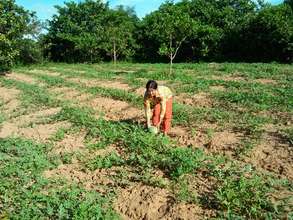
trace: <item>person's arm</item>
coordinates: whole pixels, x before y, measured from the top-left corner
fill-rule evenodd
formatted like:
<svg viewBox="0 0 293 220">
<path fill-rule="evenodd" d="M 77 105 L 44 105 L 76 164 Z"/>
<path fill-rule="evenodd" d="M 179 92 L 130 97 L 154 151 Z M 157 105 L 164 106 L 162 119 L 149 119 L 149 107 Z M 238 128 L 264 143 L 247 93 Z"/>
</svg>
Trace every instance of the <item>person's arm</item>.
<svg viewBox="0 0 293 220">
<path fill-rule="evenodd" d="M 148 129 L 151 125 L 151 112 L 150 105 L 150 101 L 146 96 L 145 94 L 144 101 L 144 106 L 145 112 L 147 123 L 147 124 Z"/>
</svg>

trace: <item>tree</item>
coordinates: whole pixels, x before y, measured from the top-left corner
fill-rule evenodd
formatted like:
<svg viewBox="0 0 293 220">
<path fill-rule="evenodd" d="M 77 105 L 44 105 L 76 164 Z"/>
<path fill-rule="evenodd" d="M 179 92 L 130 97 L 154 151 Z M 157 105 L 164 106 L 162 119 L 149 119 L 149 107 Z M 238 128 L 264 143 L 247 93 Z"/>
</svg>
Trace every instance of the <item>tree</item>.
<svg viewBox="0 0 293 220">
<path fill-rule="evenodd" d="M 242 26 L 242 28 L 234 32 L 234 40 L 230 37 L 230 48 L 232 44 L 234 52 L 226 56 L 233 57 L 234 60 L 241 60 L 253 62 L 260 61 L 265 62 L 277 61 L 282 62 L 293 62 L 293 12 L 288 4 L 281 4 L 276 6 L 268 6 L 259 11 L 256 15 L 252 17 L 248 23 Z"/>
<path fill-rule="evenodd" d="M 19 53 L 19 49 L 17 46 L 17 42 L 23 39 L 23 37 L 32 34 L 35 29 L 37 25 L 37 21 L 34 13 L 30 12 L 26 10 L 22 7 L 16 5 L 14 0 L 0 0 L 0 72 L 4 72 L 9 71 L 12 67 L 16 57 Z"/>
<path fill-rule="evenodd" d="M 195 32 L 195 28 L 197 28 L 197 23 L 191 19 L 189 15 L 171 2 L 168 2 L 160 6 L 159 10 L 147 16 L 145 19 L 148 29 L 146 30 L 146 34 L 153 38 L 157 39 L 160 43 L 159 54 L 168 56 L 170 62 L 170 66 L 169 73 L 172 74 L 172 68 L 173 62 L 183 42 L 191 36 Z"/>
<path fill-rule="evenodd" d="M 290 6 L 293 11 L 293 0 L 284 0 L 284 4 L 286 4 Z"/>
<path fill-rule="evenodd" d="M 72 2 L 66 2 L 64 7 L 56 6 L 57 13 L 49 23 L 48 33 L 44 41 L 44 46 L 48 45 L 45 52 L 54 61 L 77 62 L 95 62 L 100 60 L 103 55 L 103 49 L 101 45 L 102 44 L 104 32 L 103 33 L 104 19 L 108 10 L 108 4 L 104 4 L 102 0 L 86 0 L 83 2 L 78 3 Z"/>
<path fill-rule="evenodd" d="M 133 33 L 136 27 L 136 23 L 138 19 L 133 11 L 133 9 L 129 8 L 124 9 L 123 6 L 119 6 L 116 10 L 110 10 L 107 15 L 105 19 L 104 34 L 105 39 L 103 41 L 103 47 L 106 51 L 112 58 L 115 66 L 116 66 L 117 58 L 121 56 L 128 57 L 132 56 L 137 45 L 134 38 Z"/>
</svg>

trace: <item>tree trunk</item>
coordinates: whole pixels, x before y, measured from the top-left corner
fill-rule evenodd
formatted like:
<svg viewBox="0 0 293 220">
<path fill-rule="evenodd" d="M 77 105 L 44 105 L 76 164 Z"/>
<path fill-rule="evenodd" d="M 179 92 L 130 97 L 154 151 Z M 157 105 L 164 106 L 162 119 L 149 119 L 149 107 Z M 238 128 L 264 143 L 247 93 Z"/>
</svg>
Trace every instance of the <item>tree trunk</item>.
<svg viewBox="0 0 293 220">
<path fill-rule="evenodd" d="M 116 48 L 116 44 L 114 41 L 113 48 L 113 53 L 114 65 L 115 69 L 116 68 L 117 56 L 116 51 L 117 53 Z"/>
<path fill-rule="evenodd" d="M 173 57 L 171 56 L 173 56 L 171 52 L 170 62 L 169 75 L 173 74 L 172 73 L 173 59 Z"/>
<path fill-rule="evenodd" d="M 172 73 L 173 58 L 172 47 L 172 35 L 170 35 L 169 42 L 170 56 L 170 62 L 169 75 L 173 74 Z"/>
</svg>

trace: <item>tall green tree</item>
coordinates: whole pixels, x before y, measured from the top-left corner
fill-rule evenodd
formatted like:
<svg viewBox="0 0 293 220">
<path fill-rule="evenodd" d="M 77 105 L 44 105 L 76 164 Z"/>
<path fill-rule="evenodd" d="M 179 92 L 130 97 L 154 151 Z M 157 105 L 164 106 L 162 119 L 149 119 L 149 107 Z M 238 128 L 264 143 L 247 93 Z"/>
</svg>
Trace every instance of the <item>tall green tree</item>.
<svg viewBox="0 0 293 220">
<path fill-rule="evenodd" d="M 134 31 L 136 27 L 136 23 L 138 22 L 138 19 L 134 12 L 132 8 L 124 8 L 123 6 L 119 6 L 114 10 L 109 10 L 108 14 L 105 19 L 104 26 L 104 32 L 103 49 L 105 49 L 107 53 L 111 56 L 115 66 L 117 61 L 118 57 L 124 57 L 128 58 L 133 55 L 137 46 L 136 41 L 134 37 Z"/>
<path fill-rule="evenodd" d="M 293 0 L 284 0 L 284 3 L 290 6 L 293 11 Z"/>
<path fill-rule="evenodd" d="M 293 62 L 293 12 L 288 4 L 281 4 L 276 6 L 267 6 L 260 11 L 246 24 L 242 26 L 239 30 L 234 32 L 235 40 L 230 40 L 230 42 L 234 42 L 232 45 L 235 52 L 231 55 L 237 60 L 257 62 L 259 61 L 266 62 L 274 61 L 285 62 Z"/>
<path fill-rule="evenodd" d="M 150 36 L 148 37 L 154 39 L 160 42 L 159 54 L 168 56 L 170 62 L 170 66 L 169 73 L 172 74 L 172 68 L 173 62 L 183 42 L 187 40 L 191 36 L 195 33 L 195 30 L 199 25 L 185 12 L 179 7 L 178 7 L 171 2 L 166 3 L 161 5 L 158 11 L 152 13 L 145 18 L 147 28 L 145 33 Z"/>
<path fill-rule="evenodd" d="M 22 7 L 17 5 L 14 0 L 0 0 L 0 72 L 5 72 L 10 70 L 15 62 L 15 59 L 19 53 L 19 49 L 16 43 L 24 38 L 24 36 L 29 36 L 29 35 L 36 31 L 37 23 L 36 17 L 34 13 L 26 10 Z"/>
<path fill-rule="evenodd" d="M 49 23 L 48 33 L 44 41 L 44 45 L 48 45 L 45 52 L 50 56 L 53 61 L 78 62 L 95 62 L 100 60 L 103 55 L 103 49 L 101 45 L 103 40 L 103 31 L 104 19 L 108 10 L 108 4 L 104 4 L 102 0 L 87 0 L 79 3 L 71 2 L 66 2 L 64 6 L 56 6 L 57 10 L 57 13 Z"/>
</svg>

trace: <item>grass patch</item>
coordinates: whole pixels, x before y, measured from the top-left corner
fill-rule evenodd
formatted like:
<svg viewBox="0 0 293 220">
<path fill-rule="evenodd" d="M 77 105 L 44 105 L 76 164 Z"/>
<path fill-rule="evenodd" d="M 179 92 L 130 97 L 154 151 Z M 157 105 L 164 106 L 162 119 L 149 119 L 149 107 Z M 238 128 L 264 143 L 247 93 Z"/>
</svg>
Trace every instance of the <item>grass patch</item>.
<svg viewBox="0 0 293 220">
<path fill-rule="evenodd" d="M 46 89 L 38 86 L 39 85 L 29 84 L 24 82 L 13 80 L 8 79 L 1 77 L 0 82 L 2 86 L 11 87 L 15 87 L 20 90 L 22 91 L 21 97 L 20 97 L 22 104 L 24 108 L 35 106 L 40 106 L 38 107 L 45 106 L 55 107 L 58 105 L 58 101 L 51 95 L 49 93 Z"/>
<path fill-rule="evenodd" d="M 100 119 L 95 119 L 88 109 L 73 107 L 64 107 L 56 116 L 55 120 L 67 120 L 76 126 L 85 128 L 87 130 L 87 134 L 92 137 L 99 137 L 100 141 L 106 146 L 118 143 L 122 147 L 124 147 L 126 155 L 122 155 L 125 160 L 126 164 L 133 166 L 142 170 L 150 168 L 158 168 L 173 178 L 176 178 L 186 173 L 192 172 L 202 165 L 205 157 L 201 150 L 195 150 L 187 148 L 177 148 L 171 143 L 169 138 L 165 137 L 158 137 L 146 132 L 141 126 L 132 124 L 125 122 L 111 122 Z M 97 157 L 91 164 L 92 169 L 110 165 L 119 161 L 116 156 L 110 155 L 110 157 Z"/>
<path fill-rule="evenodd" d="M 6 139 L 0 139 L 0 180 L 0 203 L 1 209 L 0 214 L 1 218 L 8 219 L 29 219 L 33 218 L 40 219 L 67 219 L 84 218 L 109 219 L 118 218 L 109 205 L 109 198 L 105 198 L 95 192 L 88 192 L 77 186 L 69 186 L 61 182 L 50 181 L 42 177 L 43 171 L 56 167 L 58 163 L 57 158 L 48 156 L 49 145 L 38 144 L 31 141 L 17 138 L 8 138 Z"/>
<path fill-rule="evenodd" d="M 221 156 L 205 154 L 202 149 L 180 148 L 170 139 L 166 137 L 153 135 L 145 131 L 142 126 L 128 122 L 113 122 L 95 118 L 93 109 L 73 106 L 70 102 L 55 101 L 53 96 L 48 95 L 49 87 L 72 87 L 80 91 L 128 102 L 134 106 L 142 108 L 142 97 L 122 90 L 99 87 L 87 87 L 83 84 L 73 83 L 66 81 L 67 77 L 82 77 L 90 79 L 110 79 L 118 77 L 129 82 L 133 82 L 132 86 L 139 86 L 143 79 L 153 78 L 166 81 L 175 86 L 176 91 L 192 93 L 203 91 L 208 92 L 211 86 L 225 86 L 225 92 L 213 92 L 216 101 L 211 108 L 200 108 L 174 103 L 174 124 L 198 126 L 203 122 L 213 123 L 231 127 L 242 132 L 246 137 L 241 144 L 237 156 L 245 155 L 254 145 L 261 135 L 263 125 L 272 122 L 271 116 L 263 117 L 258 115 L 259 111 L 279 112 L 286 111 L 290 114 L 292 105 L 291 101 L 292 81 L 290 75 L 292 67 L 272 64 L 246 64 L 181 64 L 175 65 L 174 74 L 168 75 L 165 71 L 166 65 L 160 64 L 150 66 L 146 64 L 117 64 L 119 71 L 110 70 L 114 67 L 108 64 L 96 65 L 87 65 L 49 64 L 39 68 L 60 72 L 64 78 L 33 74 L 48 85 L 48 89 L 33 87 L 29 87 L 24 84 L 1 78 L 1 85 L 18 87 L 28 96 L 33 96 L 26 102 L 30 105 L 58 105 L 62 107 L 61 111 L 49 120 L 56 121 L 70 121 L 78 132 L 81 128 L 85 133 L 92 151 L 114 145 L 120 154 L 113 153 L 103 156 L 99 156 L 89 161 L 85 158 L 79 160 L 83 165 L 92 170 L 121 166 L 129 168 L 121 171 L 113 179 L 125 187 L 131 181 L 139 181 L 146 184 L 170 189 L 170 184 L 174 186 L 173 192 L 176 200 L 191 203 L 197 203 L 203 208 L 210 208 L 218 212 L 219 218 L 242 219 L 273 219 L 282 218 L 286 212 L 269 200 L 269 194 L 277 188 L 277 193 L 282 192 L 277 184 L 273 185 L 267 179 L 267 173 L 263 174 L 254 170 L 252 166 L 247 163 L 243 169 L 242 162 L 230 160 Z M 40 177 L 43 170 L 56 167 L 57 162 L 72 163 L 72 153 L 60 155 L 57 159 L 44 157 L 41 164 L 30 157 L 26 163 L 35 162 L 39 173 L 34 170 L 27 173 L 20 178 L 15 174 L 11 175 L 12 180 L 6 179 L 0 190 L 9 190 L 4 197 L 0 196 L 1 208 L 5 201 L 9 201 L 1 215 L 8 218 L 35 216 L 39 218 L 77 218 L 81 216 L 86 219 L 96 215 L 102 218 L 116 218 L 115 214 L 111 208 L 112 196 L 103 197 L 98 193 L 86 191 L 77 186 L 68 186 L 64 184 L 49 181 Z M 197 171 L 216 179 L 214 191 L 203 195 L 199 192 L 195 192 L 190 183 L 185 177 L 195 175 Z M 0 157 L 8 160 L 0 165 L 8 173 L 6 166 L 18 166 L 10 160 L 25 157 L 29 152 L 15 158 L 12 153 L 7 154 L 2 152 Z M 265 77 L 277 80 L 271 85 L 249 82 L 248 79 L 257 79 Z M 215 75 L 219 76 L 242 77 L 240 81 L 217 80 L 207 78 Z M 285 129 L 281 131 L 284 140 L 292 144 L 291 129 Z M 59 141 L 63 139 L 67 131 L 59 130 L 51 141 Z M 27 180 L 26 184 L 14 183 L 13 177 L 17 181 L 23 179 Z M 154 176 L 155 171 L 162 171 L 163 178 Z M 210 140 L 213 134 L 211 130 L 206 130 Z M 292 191 L 292 183 L 283 187 Z M 47 149 L 44 153 L 37 151 L 38 155 L 47 155 Z M 10 187 L 10 182 L 20 189 Z M 31 185 L 32 174 L 36 177 Z M 21 172 L 22 167 L 17 167 L 17 172 Z M 18 69 L 21 72 L 29 69 Z M 280 121 L 276 117 L 275 124 Z M 10 143 L 5 146 L 10 149 Z M 124 71 L 130 69 L 135 72 Z M 10 194 L 17 195 L 10 198 Z M 94 140 L 93 145 L 89 140 Z M 43 149 L 38 144 L 37 148 Z M 28 201 L 33 201 L 31 206 Z"/>
<path fill-rule="evenodd" d="M 236 218 L 243 217 L 251 219 L 258 218 L 267 218 L 272 217 L 272 215 L 276 214 L 272 203 L 268 199 L 268 194 L 271 190 L 271 188 L 261 177 L 257 176 L 247 177 L 241 176 L 239 177 L 234 177 L 226 178 L 216 192 L 216 198 L 218 199 L 221 209 L 226 211 L 224 215 L 229 218 L 233 217 Z"/>
<path fill-rule="evenodd" d="M 124 164 L 124 160 L 116 153 L 113 152 L 109 154 L 104 156 L 98 156 L 93 160 L 90 161 L 87 165 L 87 166 L 90 170 L 94 170 L 102 168 L 110 168 L 113 166 L 120 166 Z"/>
</svg>

